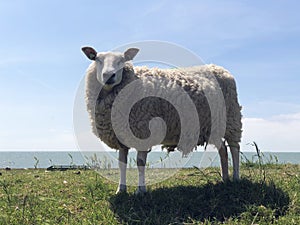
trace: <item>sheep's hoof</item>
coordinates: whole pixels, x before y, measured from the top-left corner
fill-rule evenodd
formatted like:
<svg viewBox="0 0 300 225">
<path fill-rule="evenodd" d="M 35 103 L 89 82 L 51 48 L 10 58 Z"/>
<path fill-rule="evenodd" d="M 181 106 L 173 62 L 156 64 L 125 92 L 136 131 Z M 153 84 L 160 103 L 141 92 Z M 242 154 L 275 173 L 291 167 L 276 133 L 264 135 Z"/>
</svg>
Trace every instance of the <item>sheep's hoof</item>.
<svg viewBox="0 0 300 225">
<path fill-rule="evenodd" d="M 135 193 L 137 195 L 144 195 L 147 191 L 146 190 L 146 186 L 138 186 L 138 188 Z"/>
<path fill-rule="evenodd" d="M 120 184 L 118 187 L 117 192 L 116 190 L 116 194 L 125 193 L 127 192 L 127 186 L 123 184 Z"/>
</svg>

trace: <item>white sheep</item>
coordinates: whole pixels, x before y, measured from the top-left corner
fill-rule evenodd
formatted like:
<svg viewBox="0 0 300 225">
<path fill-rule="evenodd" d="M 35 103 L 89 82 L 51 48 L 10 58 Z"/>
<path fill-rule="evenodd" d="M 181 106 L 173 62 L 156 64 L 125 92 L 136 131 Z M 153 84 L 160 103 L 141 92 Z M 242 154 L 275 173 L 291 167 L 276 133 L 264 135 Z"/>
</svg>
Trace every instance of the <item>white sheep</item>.
<svg viewBox="0 0 300 225">
<path fill-rule="evenodd" d="M 123 53 L 117 52 L 98 52 L 90 47 L 83 47 L 82 50 L 87 57 L 93 61 L 87 69 L 86 78 L 86 102 L 92 125 L 93 132 L 105 143 L 111 148 L 119 150 L 119 159 L 120 179 L 117 192 L 126 191 L 126 178 L 127 156 L 129 148 L 133 147 L 137 148 L 137 163 L 139 174 L 138 188 L 137 192 L 142 193 L 146 191 L 145 178 L 145 167 L 148 150 L 155 144 L 161 144 L 171 152 L 176 148 L 185 155 L 192 151 L 197 145 L 213 144 L 218 148 L 221 161 L 221 171 L 223 180 L 229 179 L 228 170 L 228 156 L 225 141 L 227 141 L 232 155 L 233 165 L 233 176 L 234 180 L 239 180 L 239 144 L 241 137 L 241 108 L 238 102 L 235 82 L 233 76 L 224 68 L 214 65 L 206 65 L 188 68 L 172 69 L 164 69 L 141 67 L 134 67 L 130 62 L 140 50 L 136 48 L 130 48 Z M 217 92 L 221 92 L 222 102 L 212 97 Z M 185 110 L 181 111 L 179 106 L 184 106 Z M 189 140 L 182 143 L 182 139 Z M 163 123 L 157 118 L 162 118 Z M 220 119 L 225 121 L 215 121 Z M 135 146 L 134 142 L 139 142 Z M 193 102 L 192 106 L 189 101 Z M 218 124 L 217 128 L 214 124 Z"/>
</svg>

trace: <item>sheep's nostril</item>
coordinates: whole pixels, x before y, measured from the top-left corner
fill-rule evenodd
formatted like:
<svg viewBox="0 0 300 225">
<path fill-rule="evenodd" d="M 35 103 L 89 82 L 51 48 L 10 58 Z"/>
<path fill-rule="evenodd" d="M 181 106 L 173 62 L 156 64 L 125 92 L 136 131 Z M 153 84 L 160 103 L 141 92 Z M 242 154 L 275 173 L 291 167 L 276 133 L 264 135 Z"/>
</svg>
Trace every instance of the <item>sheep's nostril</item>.
<svg viewBox="0 0 300 225">
<path fill-rule="evenodd" d="M 115 74 L 111 75 L 111 76 L 106 82 L 106 84 L 113 84 L 115 82 L 115 78 L 116 74 Z"/>
</svg>

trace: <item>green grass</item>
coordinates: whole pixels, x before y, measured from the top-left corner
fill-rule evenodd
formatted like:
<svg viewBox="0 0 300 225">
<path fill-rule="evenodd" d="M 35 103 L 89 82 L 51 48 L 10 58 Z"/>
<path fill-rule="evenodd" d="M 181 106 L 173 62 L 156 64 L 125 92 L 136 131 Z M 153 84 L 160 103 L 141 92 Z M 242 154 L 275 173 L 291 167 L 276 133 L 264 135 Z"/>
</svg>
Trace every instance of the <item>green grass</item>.
<svg viewBox="0 0 300 225">
<path fill-rule="evenodd" d="M 148 186 L 148 193 L 143 196 L 134 195 L 135 187 L 129 187 L 128 194 L 115 195 L 117 184 L 103 178 L 96 172 L 92 170 L 83 170 L 79 175 L 72 171 L 61 171 L 47 172 L 41 169 L 1 171 L 0 182 L 0 224 L 16 224 L 20 225 L 27 224 L 108 224 L 296 224 L 300 224 L 300 165 L 281 165 L 275 164 L 259 165 L 243 163 L 241 167 L 241 182 L 220 182 L 219 168 L 208 168 L 204 170 L 195 169 L 184 169 L 163 182 Z"/>
</svg>

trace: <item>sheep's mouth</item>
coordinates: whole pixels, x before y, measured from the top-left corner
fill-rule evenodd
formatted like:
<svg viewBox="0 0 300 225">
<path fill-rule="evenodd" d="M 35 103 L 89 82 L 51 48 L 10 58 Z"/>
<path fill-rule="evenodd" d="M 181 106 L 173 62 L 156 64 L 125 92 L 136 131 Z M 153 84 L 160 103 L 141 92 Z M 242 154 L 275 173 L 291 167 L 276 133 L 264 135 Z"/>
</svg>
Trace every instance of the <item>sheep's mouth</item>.
<svg viewBox="0 0 300 225">
<path fill-rule="evenodd" d="M 116 74 L 114 74 L 104 83 L 107 85 L 111 85 L 115 83 Z"/>
</svg>

